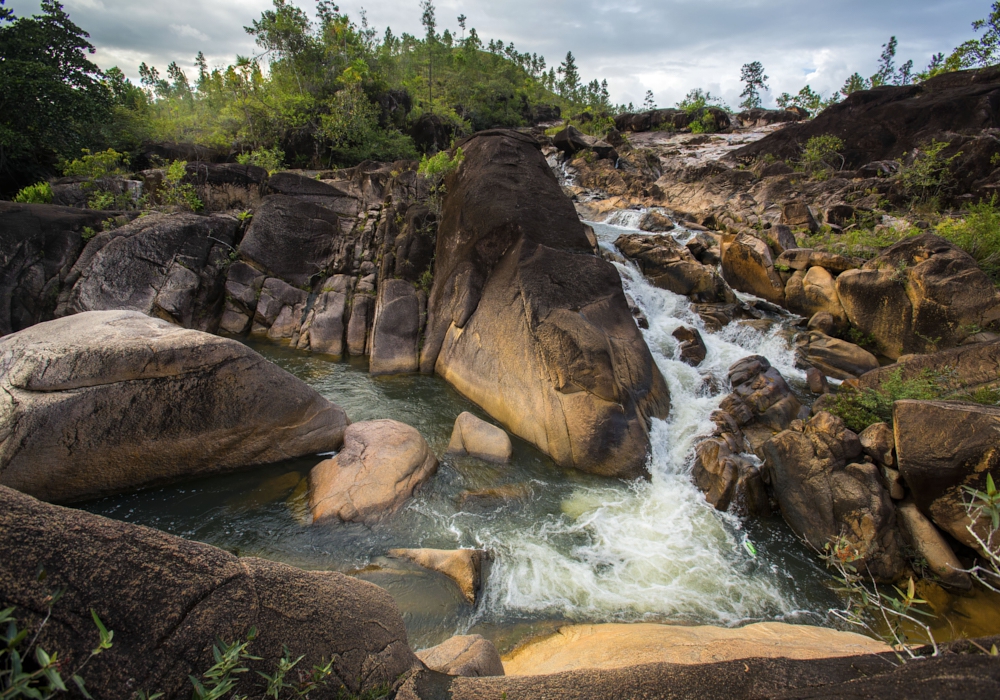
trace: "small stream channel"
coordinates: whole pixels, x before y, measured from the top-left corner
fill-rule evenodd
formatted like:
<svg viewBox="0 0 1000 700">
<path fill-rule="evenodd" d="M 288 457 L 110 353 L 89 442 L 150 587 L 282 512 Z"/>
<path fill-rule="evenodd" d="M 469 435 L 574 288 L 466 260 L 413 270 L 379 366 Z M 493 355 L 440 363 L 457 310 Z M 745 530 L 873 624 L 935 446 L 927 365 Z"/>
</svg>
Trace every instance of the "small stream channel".
<svg viewBox="0 0 1000 700">
<path fill-rule="evenodd" d="M 439 472 L 400 513 L 371 528 L 355 524 L 308 524 L 306 477 L 319 458 L 300 459 L 253 470 L 98 500 L 84 505 L 85 510 L 212 544 L 245 556 L 257 556 L 305 568 L 351 573 L 389 589 L 404 614 L 413 648 L 432 646 L 457 633 L 477 632 L 495 641 L 503 653 L 525 638 L 565 623 L 637 620 L 728 625 L 765 619 L 829 625 L 827 610 L 838 603 L 829 586 L 829 576 L 779 518 L 746 521 L 712 510 L 690 480 L 690 471 L 696 439 L 711 432 L 710 415 L 728 391 L 727 370 L 740 357 L 764 354 L 798 390 L 803 379 L 778 323 L 767 333 L 748 325 L 732 324 L 716 334 L 707 330 L 686 299 L 651 286 L 630 266 L 618 265 L 626 288 L 650 319 L 645 337 L 672 393 L 670 420 L 653 423 L 649 481 L 632 483 L 607 480 L 560 468 L 531 446 L 515 438 L 513 462 L 499 467 L 468 458 L 443 460 Z M 412 376 L 372 378 L 364 361 L 338 361 L 251 339 L 250 346 L 344 408 L 353 422 L 388 417 L 417 427 L 438 455 L 445 452 L 455 418 L 464 410 L 489 418 L 438 377 Z M 478 607 L 468 606 L 448 578 L 383 556 L 393 547 L 481 547 L 494 556 Z M 708 348 L 708 358 L 696 369 L 677 360 L 678 344 L 671 334 L 680 324 L 699 327 Z M 608 223 L 592 224 L 605 248 L 624 232 L 635 232 L 635 216 L 623 212 Z M 682 243 L 692 234 L 679 228 L 674 233 Z"/>
</svg>

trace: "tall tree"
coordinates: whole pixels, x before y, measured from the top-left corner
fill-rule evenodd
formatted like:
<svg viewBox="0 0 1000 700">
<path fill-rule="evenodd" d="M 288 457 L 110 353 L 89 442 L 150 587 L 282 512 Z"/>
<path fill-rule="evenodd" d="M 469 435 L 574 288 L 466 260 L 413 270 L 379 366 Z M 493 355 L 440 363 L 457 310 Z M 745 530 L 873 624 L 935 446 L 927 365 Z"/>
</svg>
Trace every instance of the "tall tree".
<svg viewBox="0 0 1000 700">
<path fill-rule="evenodd" d="M 558 84 L 559 92 L 563 97 L 574 101 L 578 99 L 581 83 L 579 71 L 576 65 L 575 58 L 571 51 L 567 53 L 566 58 L 560 65 L 558 69 L 558 74 L 562 77 Z"/>
<path fill-rule="evenodd" d="M 437 38 L 436 31 L 436 26 L 435 7 L 432 0 L 421 0 L 420 6 L 422 10 L 421 22 L 425 29 L 429 64 L 428 91 L 428 109 L 433 111 L 433 81 L 434 59 L 434 50 Z"/>
<path fill-rule="evenodd" d="M 656 104 L 654 94 L 652 90 L 647 90 L 643 106 L 644 111 L 650 111 L 656 109 Z"/>
<path fill-rule="evenodd" d="M 756 61 L 743 65 L 741 73 L 741 80 L 745 85 L 744 90 L 741 94 L 743 100 L 740 104 L 741 108 L 748 109 L 760 108 L 762 105 L 760 91 L 769 89 L 766 82 L 769 78 L 764 72 L 764 68 L 761 62 Z"/>
<path fill-rule="evenodd" d="M 87 57 L 95 52 L 88 34 L 70 20 L 61 3 L 51 0 L 42 0 L 39 15 L 17 18 L 6 7 L 0 18 L 0 175 L 6 188 L 27 184 L 50 173 L 56 159 L 78 157 L 81 147 L 90 145 L 108 118 L 111 106 L 111 96 L 98 67 Z"/>
</svg>

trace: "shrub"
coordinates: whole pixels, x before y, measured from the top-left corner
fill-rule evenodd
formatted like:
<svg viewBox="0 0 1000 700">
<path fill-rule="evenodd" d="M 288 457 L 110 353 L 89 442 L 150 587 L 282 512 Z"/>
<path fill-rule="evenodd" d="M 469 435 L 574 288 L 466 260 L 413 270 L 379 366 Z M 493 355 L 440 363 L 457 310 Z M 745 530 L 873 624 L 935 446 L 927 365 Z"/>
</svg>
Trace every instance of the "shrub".
<svg viewBox="0 0 1000 700">
<path fill-rule="evenodd" d="M 28 186 L 18 192 L 13 201 L 19 203 L 44 204 L 50 204 L 53 200 L 53 193 L 49 182 L 39 182 L 34 185 Z"/>
<path fill-rule="evenodd" d="M 845 162 L 844 156 L 840 153 L 844 147 L 843 141 L 838 137 L 831 135 L 822 135 L 810 138 L 803 150 L 801 164 L 805 171 L 820 179 L 825 179 L 830 172 L 842 170 Z"/>
<path fill-rule="evenodd" d="M 860 389 L 846 388 L 836 395 L 831 406 L 827 409 L 831 413 L 840 417 L 851 431 L 859 433 L 871 425 L 882 422 L 892 424 L 893 404 L 899 400 L 934 400 L 940 398 L 946 392 L 934 374 L 926 370 L 917 378 L 906 380 L 902 379 L 902 369 L 897 369 L 879 388 L 868 388 Z"/>
<path fill-rule="evenodd" d="M 696 134 L 714 133 L 718 130 L 718 126 L 714 116 L 711 112 L 706 111 L 700 118 L 691 122 L 689 126 L 691 133 Z"/>
<path fill-rule="evenodd" d="M 929 144 L 923 145 L 913 152 L 911 163 L 902 167 L 894 177 L 902 192 L 916 201 L 926 203 L 935 203 L 937 199 L 948 191 L 954 182 L 954 177 L 951 171 L 951 165 L 963 152 L 959 152 L 949 157 L 945 157 L 941 154 L 951 143 L 934 140 Z M 909 155 L 904 153 L 904 158 Z"/>
<path fill-rule="evenodd" d="M 128 160 L 127 156 L 109 148 L 107 151 L 93 153 L 88 149 L 83 149 L 83 157 L 61 165 L 65 176 L 81 176 L 94 179 L 124 175 Z"/>
<path fill-rule="evenodd" d="M 284 151 L 277 147 L 270 149 L 261 149 L 255 150 L 250 153 L 240 154 L 237 158 L 238 164 L 257 166 L 266 169 L 270 175 L 279 170 L 283 167 L 285 156 Z"/>
<path fill-rule="evenodd" d="M 418 173 L 432 180 L 439 181 L 459 167 L 464 160 L 464 153 L 461 148 L 457 148 L 453 157 L 446 151 L 442 151 L 431 157 L 423 156 L 418 168 Z"/>
<path fill-rule="evenodd" d="M 186 175 L 186 161 L 174 161 L 167 168 L 163 183 L 163 191 L 161 196 L 163 203 L 182 207 L 196 212 L 201 210 L 204 205 L 198 197 L 194 186 L 189 183 L 184 183 L 183 180 Z"/>
<path fill-rule="evenodd" d="M 998 199 L 995 193 L 989 201 L 982 201 L 970 207 L 969 212 L 962 219 L 948 219 L 937 226 L 936 233 L 961 248 L 972 256 L 984 271 L 996 282 L 1000 282 L 1000 211 L 997 207 Z"/>
</svg>

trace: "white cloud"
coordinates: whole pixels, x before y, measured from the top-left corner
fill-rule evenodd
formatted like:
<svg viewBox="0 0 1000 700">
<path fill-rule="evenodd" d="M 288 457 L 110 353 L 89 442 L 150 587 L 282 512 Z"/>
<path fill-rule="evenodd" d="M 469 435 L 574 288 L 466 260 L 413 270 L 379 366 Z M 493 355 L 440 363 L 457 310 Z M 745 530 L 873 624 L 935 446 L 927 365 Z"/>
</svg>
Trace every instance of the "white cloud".
<svg viewBox="0 0 1000 700">
<path fill-rule="evenodd" d="M 207 42 L 210 40 L 210 37 L 197 29 L 189 25 L 184 25 L 170 24 L 170 29 L 174 31 L 179 36 L 187 38 L 192 38 Z"/>
</svg>

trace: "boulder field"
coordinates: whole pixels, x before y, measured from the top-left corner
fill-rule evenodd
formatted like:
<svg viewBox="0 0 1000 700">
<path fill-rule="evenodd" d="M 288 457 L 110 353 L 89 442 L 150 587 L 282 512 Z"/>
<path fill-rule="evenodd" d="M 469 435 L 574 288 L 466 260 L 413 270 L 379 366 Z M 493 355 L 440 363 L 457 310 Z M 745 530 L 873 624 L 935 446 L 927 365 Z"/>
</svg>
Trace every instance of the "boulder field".
<svg viewBox="0 0 1000 700">
<path fill-rule="evenodd" d="M 428 305 L 428 322 L 420 362 L 423 372 L 436 372 L 510 430 L 551 456 L 559 464 L 603 475 L 631 478 L 645 473 L 650 418 L 666 416 L 669 409 L 668 389 L 630 313 L 617 270 L 596 255 L 570 202 L 562 193 L 535 140 L 514 132 L 481 132 L 462 144 L 466 161 L 449 180 L 437 240 L 434 283 Z"/>
<path fill-rule="evenodd" d="M 345 412 L 302 382 L 239 342 L 187 329 L 132 311 L 93 311 L 37 325 L 0 339 L 0 483 L 51 502 L 72 502 L 173 480 L 229 471 L 340 448 L 348 422 Z"/>
</svg>

